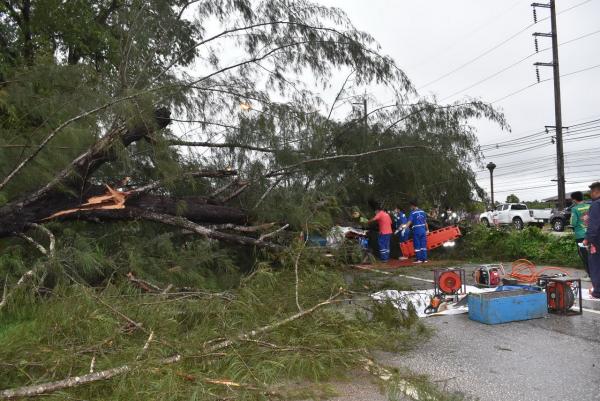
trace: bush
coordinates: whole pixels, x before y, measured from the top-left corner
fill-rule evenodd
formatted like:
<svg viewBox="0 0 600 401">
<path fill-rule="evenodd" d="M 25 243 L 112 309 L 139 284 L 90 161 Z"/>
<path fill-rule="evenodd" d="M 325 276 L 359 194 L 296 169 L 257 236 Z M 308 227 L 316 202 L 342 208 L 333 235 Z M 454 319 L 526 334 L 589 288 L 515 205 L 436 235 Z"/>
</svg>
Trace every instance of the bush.
<svg viewBox="0 0 600 401">
<path fill-rule="evenodd" d="M 521 231 L 498 229 L 491 229 L 481 226 L 476 226 L 465 235 L 458 243 L 451 256 L 479 260 L 501 260 L 506 261 L 524 258 L 539 264 L 547 264 L 582 268 L 583 267 L 578 255 L 577 246 L 572 235 L 556 236 L 544 232 L 536 227 L 528 227 Z"/>
</svg>

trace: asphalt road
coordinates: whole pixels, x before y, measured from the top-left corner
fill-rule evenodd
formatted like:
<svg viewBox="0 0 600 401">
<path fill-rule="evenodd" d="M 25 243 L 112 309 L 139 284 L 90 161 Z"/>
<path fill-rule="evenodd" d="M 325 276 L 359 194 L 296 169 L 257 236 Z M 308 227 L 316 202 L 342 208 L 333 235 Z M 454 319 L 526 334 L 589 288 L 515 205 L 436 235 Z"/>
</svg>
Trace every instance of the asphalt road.
<svg viewBox="0 0 600 401">
<path fill-rule="evenodd" d="M 469 399 L 477 399 L 482 401 L 589 400 L 600 400 L 600 313 L 593 311 L 585 311 L 583 316 L 564 317 L 552 315 L 542 319 L 491 326 L 468 320 L 468 315 L 447 316 L 428 318 L 425 322 L 434 329 L 434 336 L 407 354 L 378 353 L 378 360 L 385 365 L 406 368 L 415 373 L 427 375 L 446 390 L 463 394 Z M 402 279 L 414 288 L 431 288 L 432 270 L 444 266 L 444 262 L 439 262 L 432 266 L 388 270 L 387 279 L 392 278 Z M 463 265 L 469 284 L 472 271 L 478 265 Z M 588 302 L 584 307 L 598 309 L 600 303 L 596 302 L 592 305 Z M 582 276 L 582 271 L 569 269 L 574 277 Z M 584 287 L 590 286 L 585 281 Z"/>
</svg>

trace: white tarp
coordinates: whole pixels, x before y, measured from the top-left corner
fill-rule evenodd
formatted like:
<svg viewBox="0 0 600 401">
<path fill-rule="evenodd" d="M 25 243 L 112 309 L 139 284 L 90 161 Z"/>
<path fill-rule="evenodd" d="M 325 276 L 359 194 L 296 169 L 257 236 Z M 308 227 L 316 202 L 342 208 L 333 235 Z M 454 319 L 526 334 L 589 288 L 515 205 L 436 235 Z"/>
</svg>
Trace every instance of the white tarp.
<svg viewBox="0 0 600 401">
<path fill-rule="evenodd" d="M 332 247 L 337 247 L 343 243 L 348 233 L 352 233 L 361 236 L 367 235 L 365 230 L 358 229 L 351 227 L 334 226 L 327 235 L 326 239 L 327 241 L 327 246 Z"/>
<path fill-rule="evenodd" d="M 380 301 L 390 300 L 398 309 L 407 310 L 409 303 L 412 303 L 419 317 L 424 317 L 440 315 L 449 315 L 467 313 L 468 309 L 467 305 L 455 307 L 454 304 L 448 304 L 448 309 L 434 314 L 425 314 L 425 310 L 429 305 L 434 293 L 433 289 L 409 291 L 386 290 L 375 293 L 370 296 L 374 299 Z M 480 288 L 472 286 L 466 286 L 466 293 L 479 293 L 495 291 L 495 288 Z M 462 299 L 464 295 L 458 297 Z"/>
</svg>

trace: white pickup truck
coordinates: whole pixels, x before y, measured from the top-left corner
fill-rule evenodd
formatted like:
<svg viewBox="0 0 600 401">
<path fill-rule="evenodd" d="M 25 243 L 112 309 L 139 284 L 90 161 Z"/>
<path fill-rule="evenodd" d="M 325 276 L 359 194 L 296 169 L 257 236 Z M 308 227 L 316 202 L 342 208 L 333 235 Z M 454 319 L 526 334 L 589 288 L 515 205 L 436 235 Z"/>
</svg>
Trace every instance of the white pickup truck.
<svg viewBox="0 0 600 401">
<path fill-rule="evenodd" d="M 508 203 L 498 205 L 495 210 L 482 213 L 479 218 L 481 223 L 487 226 L 512 225 L 518 230 L 522 229 L 527 225 L 535 225 L 542 228 L 549 218 L 543 210 L 529 210 L 526 204 L 518 203 Z"/>
</svg>

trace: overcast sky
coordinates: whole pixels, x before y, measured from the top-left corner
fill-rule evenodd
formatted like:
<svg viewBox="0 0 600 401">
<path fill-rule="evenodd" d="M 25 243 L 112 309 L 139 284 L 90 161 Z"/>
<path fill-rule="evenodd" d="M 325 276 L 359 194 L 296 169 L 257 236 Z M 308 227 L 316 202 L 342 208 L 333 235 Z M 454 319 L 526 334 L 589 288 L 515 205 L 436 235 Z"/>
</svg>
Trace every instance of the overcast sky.
<svg viewBox="0 0 600 401">
<path fill-rule="evenodd" d="M 551 62 L 551 50 L 543 51 L 479 84 L 475 84 L 534 53 L 533 32 L 550 32 L 550 26 L 549 9 L 538 9 L 538 24 L 525 30 L 533 21 L 531 0 L 432 0 L 428 1 L 388 0 L 317 0 L 322 4 L 342 8 L 358 28 L 372 34 L 382 46 L 383 52 L 393 57 L 423 95 L 435 94 L 442 103 L 455 101 L 463 96 L 479 97 L 494 104 L 504 112 L 512 129 L 512 133 L 502 132 L 497 126 L 478 122 L 480 143 L 484 145 L 507 141 L 527 135 L 538 134 L 522 140 L 520 146 L 503 146 L 486 152 L 486 162 L 493 161 L 498 167 L 495 173 L 496 199 L 503 200 L 513 191 L 523 200 L 539 199 L 557 195 L 552 179 L 556 179 L 555 147 L 551 142 L 552 133 L 542 133 L 545 125 L 554 125 L 552 67 L 540 67 L 540 80 L 551 79 L 514 94 L 537 81 L 533 62 Z M 563 125 L 572 127 L 565 137 L 567 192 L 585 188 L 600 176 L 600 0 L 561 0 L 557 2 L 558 18 L 558 42 L 563 43 L 559 48 L 561 75 L 574 73 L 562 78 Z M 489 173 L 483 171 L 478 174 L 480 184 L 489 192 Z M 389 94 L 377 89 L 372 90 L 382 104 L 388 100 Z M 547 48 L 552 44 L 550 38 L 539 38 L 539 50 Z M 531 148 L 518 154 L 513 151 Z M 476 61 L 461 67 L 478 57 Z"/>
</svg>

